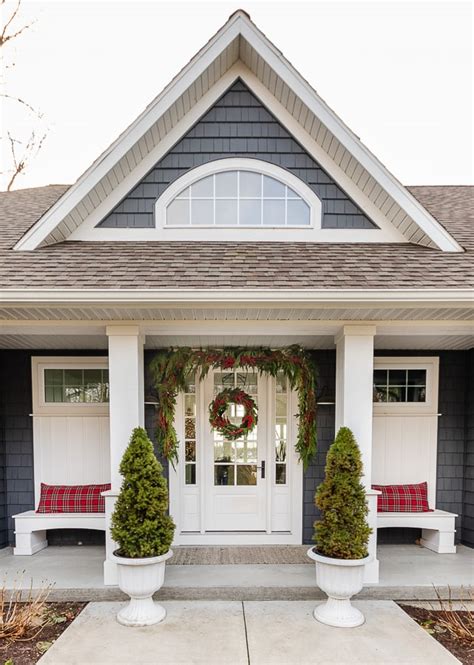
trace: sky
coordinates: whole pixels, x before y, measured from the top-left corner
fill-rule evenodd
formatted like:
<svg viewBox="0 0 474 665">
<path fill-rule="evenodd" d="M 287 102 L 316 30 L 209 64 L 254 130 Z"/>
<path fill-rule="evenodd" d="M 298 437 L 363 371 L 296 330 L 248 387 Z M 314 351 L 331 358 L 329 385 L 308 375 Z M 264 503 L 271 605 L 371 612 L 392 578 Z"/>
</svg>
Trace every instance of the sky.
<svg viewBox="0 0 474 665">
<path fill-rule="evenodd" d="M 471 184 L 473 177 L 473 119 L 472 2 L 406 0 L 282 2 L 277 0 L 254 2 L 196 1 L 53 0 L 23 0 L 16 26 L 34 21 L 34 25 L 3 49 L 2 82 L 6 93 L 23 99 L 43 113 L 37 133 L 48 132 L 41 150 L 15 184 L 15 189 L 57 183 L 73 183 L 197 52 L 239 6 L 246 10 L 252 19 L 340 117 L 403 184 Z M 31 131 L 32 116 L 5 100 L 0 107 L 1 135 L 24 139 Z M 3 141 L 0 172 L 8 169 L 10 154 Z M 7 174 L 0 176 L 0 189 L 5 189 Z"/>
</svg>

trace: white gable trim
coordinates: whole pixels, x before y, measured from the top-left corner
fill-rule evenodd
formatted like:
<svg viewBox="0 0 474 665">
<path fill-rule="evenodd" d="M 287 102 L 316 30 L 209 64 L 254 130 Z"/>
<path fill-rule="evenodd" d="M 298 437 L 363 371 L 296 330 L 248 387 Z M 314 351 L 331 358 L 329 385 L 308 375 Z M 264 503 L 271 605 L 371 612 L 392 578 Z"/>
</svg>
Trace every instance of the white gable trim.
<svg viewBox="0 0 474 665">
<path fill-rule="evenodd" d="M 252 23 L 242 11 L 235 13 L 223 27 L 136 120 L 59 200 L 23 237 L 14 249 L 31 250 L 44 243 L 57 227 L 114 166 L 143 136 L 188 88 L 240 35 L 266 62 L 340 142 L 367 171 L 416 224 L 420 230 L 420 236 L 426 234 L 436 246 L 445 251 L 463 251 L 459 244 L 448 233 L 387 170 L 332 111 L 327 106 L 310 86 L 283 57 L 280 53 Z M 132 175 L 137 176 L 137 168 Z M 381 224 L 371 215 L 376 223 Z"/>
<path fill-rule="evenodd" d="M 81 241 L 138 241 L 157 240 L 156 228 L 128 228 L 118 229 L 96 226 L 133 188 L 148 172 L 172 147 L 215 103 L 220 97 L 239 77 L 292 135 L 344 190 L 368 217 L 374 221 L 379 228 L 373 229 L 321 229 L 316 242 L 342 242 L 376 243 L 385 242 L 408 243 L 404 235 L 396 228 L 317 143 L 308 134 L 303 128 L 266 88 L 260 82 L 243 63 L 239 62 L 234 65 L 173 129 L 124 179 L 105 200 L 101 202 L 77 228 L 71 232 L 69 239 Z M 292 241 L 309 241 L 300 235 Z M 226 240 L 239 240 L 237 236 L 233 238 L 227 233 Z M 278 233 L 279 237 L 272 240 L 288 240 Z M 212 240 L 223 240 L 214 236 Z M 206 239 L 201 236 L 193 239 Z"/>
</svg>

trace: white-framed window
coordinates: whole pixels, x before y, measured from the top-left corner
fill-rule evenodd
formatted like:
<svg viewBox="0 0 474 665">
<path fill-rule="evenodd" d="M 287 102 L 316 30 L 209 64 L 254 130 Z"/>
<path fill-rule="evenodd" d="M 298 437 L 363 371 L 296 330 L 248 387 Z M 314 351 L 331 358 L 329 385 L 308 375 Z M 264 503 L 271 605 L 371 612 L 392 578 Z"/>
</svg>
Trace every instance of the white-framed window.
<svg viewBox="0 0 474 665">
<path fill-rule="evenodd" d="M 47 415 L 78 413 L 100 414 L 108 413 L 109 391 L 108 358 L 104 357 L 90 357 L 53 356 L 49 357 L 32 357 L 33 399 L 34 410 L 36 414 L 41 413 Z"/>
<path fill-rule="evenodd" d="M 291 173 L 282 168 L 260 160 L 245 158 L 230 158 L 216 160 L 189 171 L 167 188 L 156 204 L 156 227 L 169 230 L 178 229 L 267 229 L 307 230 L 321 227 L 321 202 L 311 189 L 302 181 Z"/>
<path fill-rule="evenodd" d="M 437 410 L 439 362 L 439 358 L 435 357 L 374 357 L 373 386 L 373 396 L 374 410 L 391 412 L 395 411 L 410 412 L 430 411 Z"/>
</svg>

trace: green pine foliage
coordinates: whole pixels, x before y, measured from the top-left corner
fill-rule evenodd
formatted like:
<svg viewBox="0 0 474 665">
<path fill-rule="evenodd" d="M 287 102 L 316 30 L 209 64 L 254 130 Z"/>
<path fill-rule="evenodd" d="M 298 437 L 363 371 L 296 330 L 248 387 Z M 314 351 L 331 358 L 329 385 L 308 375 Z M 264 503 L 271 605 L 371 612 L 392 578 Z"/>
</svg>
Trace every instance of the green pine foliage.
<svg viewBox="0 0 474 665">
<path fill-rule="evenodd" d="M 291 387 L 298 391 L 298 432 L 295 448 L 305 469 L 316 452 L 317 370 L 311 355 L 298 345 L 288 347 L 274 350 L 266 348 L 227 347 L 223 349 L 195 349 L 184 347 L 159 351 L 151 362 L 150 371 L 158 399 L 156 437 L 158 448 L 163 455 L 174 465 L 177 460 L 179 443 L 174 426 L 174 420 L 177 396 L 179 392 L 185 389 L 187 376 L 192 376 L 198 373 L 200 379 L 204 379 L 211 368 L 223 371 L 238 368 L 255 368 L 261 373 L 267 373 L 274 377 L 282 370 Z"/>
<path fill-rule="evenodd" d="M 342 559 L 361 559 L 368 555 L 367 545 L 371 530 L 367 522 L 368 509 L 364 487 L 361 482 L 363 469 L 360 451 L 352 431 L 346 427 L 341 427 L 327 454 L 325 473 L 325 479 L 317 489 L 314 501 L 323 514 L 321 520 L 315 522 L 315 538 L 317 552 L 325 556 Z"/>
<path fill-rule="evenodd" d="M 144 428 L 138 427 L 133 430 L 130 442 L 121 460 L 120 469 L 123 479 L 121 488 L 112 517 L 111 536 L 119 546 L 117 555 L 129 558 L 153 557 L 165 554 L 170 548 L 173 538 L 175 526 L 171 517 L 167 514 L 168 506 L 168 489 L 166 480 L 162 474 L 163 468 L 155 456 L 152 444 Z"/>
</svg>

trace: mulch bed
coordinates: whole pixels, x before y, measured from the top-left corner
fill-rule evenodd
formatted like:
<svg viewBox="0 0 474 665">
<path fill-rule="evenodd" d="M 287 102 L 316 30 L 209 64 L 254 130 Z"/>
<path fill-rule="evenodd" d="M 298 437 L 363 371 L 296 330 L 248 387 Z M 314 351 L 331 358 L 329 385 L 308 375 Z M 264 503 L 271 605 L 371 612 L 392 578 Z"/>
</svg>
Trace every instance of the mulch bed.
<svg viewBox="0 0 474 665">
<path fill-rule="evenodd" d="M 474 665 L 474 643 L 463 641 L 438 624 L 436 619 L 440 617 L 441 611 L 415 607 L 407 605 L 400 605 L 403 610 L 457 658 L 465 665 Z M 469 613 L 466 611 L 454 611 L 455 614 L 466 617 Z"/>
<path fill-rule="evenodd" d="M 84 608 L 86 603 L 51 602 L 46 604 L 48 617 L 48 622 L 38 633 L 38 629 L 32 629 L 30 634 L 18 641 L 10 642 L 0 638 L 0 665 L 34 665 Z"/>
</svg>

